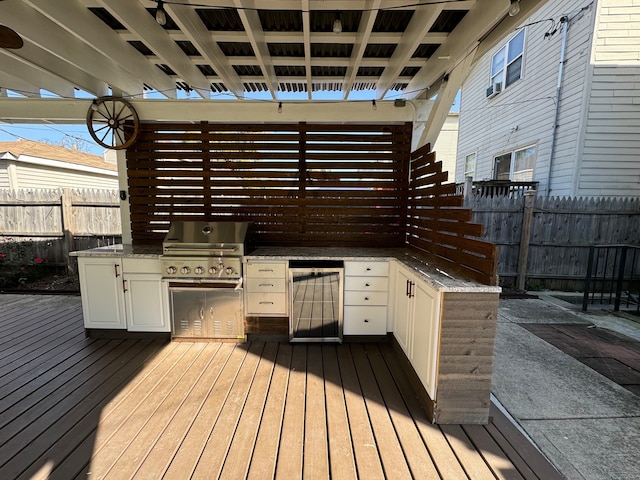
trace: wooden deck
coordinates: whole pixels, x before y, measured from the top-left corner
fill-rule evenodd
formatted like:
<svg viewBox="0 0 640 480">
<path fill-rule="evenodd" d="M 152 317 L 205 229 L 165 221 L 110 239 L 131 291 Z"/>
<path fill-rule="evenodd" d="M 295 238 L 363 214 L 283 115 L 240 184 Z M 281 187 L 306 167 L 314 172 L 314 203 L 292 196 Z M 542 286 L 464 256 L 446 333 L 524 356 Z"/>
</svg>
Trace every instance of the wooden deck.
<svg viewBox="0 0 640 480">
<path fill-rule="evenodd" d="M 490 425 L 430 425 L 421 409 L 390 344 L 317 344 L 160 342 L 148 340 L 85 339 L 79 302 L 58 302 L 56 307 L 30 302 L 7 305 L 0 294 L 0 479 L 43 479 L 102 478 L 123 479 L 250 478 L 321 479 L 325 478 L 508 479 L 548 479 L 560 478 L 533 446 L 517 433 L 497 409 Z"/>
</svg>

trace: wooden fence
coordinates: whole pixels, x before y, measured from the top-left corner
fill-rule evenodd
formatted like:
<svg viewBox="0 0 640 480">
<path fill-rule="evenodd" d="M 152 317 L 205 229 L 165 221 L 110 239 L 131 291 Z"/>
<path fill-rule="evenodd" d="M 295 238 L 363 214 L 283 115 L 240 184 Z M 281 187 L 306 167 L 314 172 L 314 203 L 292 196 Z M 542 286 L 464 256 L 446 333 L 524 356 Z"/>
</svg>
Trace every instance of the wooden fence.
<svg viewBox="0 0 640 480">
<path fill-rule="evenodd" d="M 73 251 L 116 243 L 120 243 L 122 230 L 121 225 L 118 194 L 117 190 L 59 189 L 24 189 L 20 190 L 0 189 L 0 244 L 15 243 L 29 244 L 29 255 L 46 260 L 47 265 L 73 267 L 73 261 L 69 259 L 69 252 Z M 6 255 L 25 249 L 9 248 L 5 245 Z"/>
<path fill-rule="evenodd" d="M 496 196 L 492 197 L 471 195 L 465 199 L 465 206 L 473 210 L 473 221 L 485 225 L 482 239 L 496 244 L 499 248 L 498 272 L 502 286 L 533 290 L 544 289 L 571 291 L 581 291 L 586 273 L 590 245 L 625 244 L 640 245 L 640 199 L 542 197 L 536 198 L 534 193 L 522 196 L 508 197 Z"/>
</svg>

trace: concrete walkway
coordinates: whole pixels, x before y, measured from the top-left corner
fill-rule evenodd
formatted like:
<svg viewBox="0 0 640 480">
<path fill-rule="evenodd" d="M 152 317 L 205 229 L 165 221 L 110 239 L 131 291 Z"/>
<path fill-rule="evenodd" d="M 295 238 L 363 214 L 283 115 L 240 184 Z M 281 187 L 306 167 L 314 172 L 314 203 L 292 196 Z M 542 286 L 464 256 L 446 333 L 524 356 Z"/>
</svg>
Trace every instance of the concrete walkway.
<svg viewBox="0 0 640 480">
<path fill-rule="evenodd" d="M 580 306 L 556 298 L 551 293 L 539 294 L 540 299 L 501 299 L 496 340 L 492 391 L 495 397 L 562 474 L 569 480 L 640 479 L 640 397 L 620 386 L 520 326 L 526 323 L 570 324 L 589 324 L 609 329 L 640 340 L 640 323 L 594 306 L 587 312 L 581 312 Z"/>
</svg>

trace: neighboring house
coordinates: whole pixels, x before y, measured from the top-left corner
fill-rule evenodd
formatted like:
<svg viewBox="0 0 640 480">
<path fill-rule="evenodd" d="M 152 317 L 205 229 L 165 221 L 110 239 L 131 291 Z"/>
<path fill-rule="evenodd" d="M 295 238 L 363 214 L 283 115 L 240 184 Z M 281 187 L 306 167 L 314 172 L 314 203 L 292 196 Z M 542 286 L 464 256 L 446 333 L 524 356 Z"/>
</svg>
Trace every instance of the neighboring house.
<svg viewBox="0 0 640 480">
<path fill-rule="evenodd" d="M 14 142 L 0 142 L 0 188 L 20 189 L 41 188 L 77 188 L 118 189 L 117 166 L 104 160 L 102 157 L 49 144 L 27 140 L 19 140 Z"/>
<path fill-rule="evenodd" d="M 640 162 L 637 157 L 640 144 L 640 57 L 640 4 L 632 0 L 549 0 L 535 15 L 522 19 L 521 25 L 501 43 L 480 58 L 462 87 L 456 180 L 459 184 L 469 175 L 476 181 L 495 179 L 539 182 L 538 196 L 640 196 Z"/>
<path fill-rule="evenodd" d="M 455 181 L 457 144 L 458 140 L 458 132 L 459 114 L 456 112 L 450 112 L 448 115 L 438 136 L 433 149 L 436 153 L 437 160 L 442 162 L 442 170 L 449 173 L 448 181 L 447 183 Z"/>
</svg>

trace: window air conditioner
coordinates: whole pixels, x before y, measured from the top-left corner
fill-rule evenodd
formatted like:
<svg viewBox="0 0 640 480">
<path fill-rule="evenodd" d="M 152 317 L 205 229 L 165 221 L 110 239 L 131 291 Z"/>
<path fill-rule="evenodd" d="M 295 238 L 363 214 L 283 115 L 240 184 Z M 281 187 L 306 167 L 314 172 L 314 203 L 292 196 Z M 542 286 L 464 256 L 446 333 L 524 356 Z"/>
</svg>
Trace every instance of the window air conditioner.
<svg viewBox="0 0 640 480">
<path fill-rule="evenodd" d="M 502 83 L 500 82 L 496 82 L 486 90 L 486 96 L 487 98 L 491 98 L 493 97 L 502 91 Z"/>
</svg>

